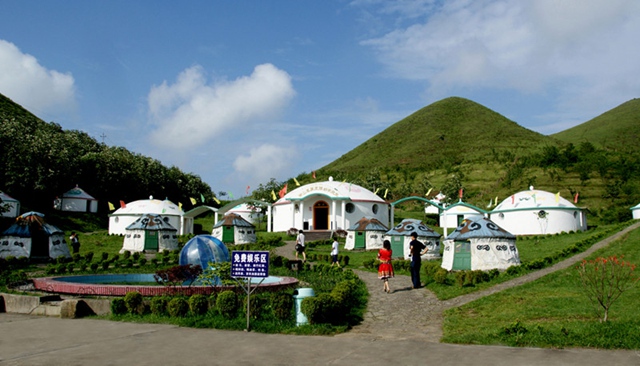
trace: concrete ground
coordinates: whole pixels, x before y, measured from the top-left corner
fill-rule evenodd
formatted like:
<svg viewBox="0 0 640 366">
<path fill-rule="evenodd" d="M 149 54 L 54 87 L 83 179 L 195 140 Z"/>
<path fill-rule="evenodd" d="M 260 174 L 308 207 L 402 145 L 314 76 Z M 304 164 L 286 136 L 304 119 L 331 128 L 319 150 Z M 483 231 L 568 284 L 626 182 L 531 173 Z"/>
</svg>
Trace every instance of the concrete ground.
<svg viewBox="0 0 640 366">
<path fill-rule="evenodd" d="M 375 274 L 364 272 L 357 273 L 367 284 L 370 294 L 370 303 L 364 321 L 350 332 L 335 336 L 300 336 L 203 329 L 182 328 L 170 325 L 127 323 L 90 319 L 63 319 L 50 317 L 0 313 L 0 366 L 9 365 L 226 365 L 388 365 L 581 365 L 640 365 L 640 352 L 619 350 L 513 348 L 509 347 L 457 345 L 437 343 L 441 336 L 442 311 L 513 286 L 534 280 L 555 270 L 566 268 L 590 253 L 629 231 L 640 227 L 638 223 L 597 244 L 586 252 L 548 268 L 486 290 L 442 302 L 425 289 L 412 290 L 407 276 L 398 276 L 391 280 L 392 294 L 382 293 L 382 285 Z M 278 250 L 289 258 L 293 253 L 293 245 Z"/>
</svg>

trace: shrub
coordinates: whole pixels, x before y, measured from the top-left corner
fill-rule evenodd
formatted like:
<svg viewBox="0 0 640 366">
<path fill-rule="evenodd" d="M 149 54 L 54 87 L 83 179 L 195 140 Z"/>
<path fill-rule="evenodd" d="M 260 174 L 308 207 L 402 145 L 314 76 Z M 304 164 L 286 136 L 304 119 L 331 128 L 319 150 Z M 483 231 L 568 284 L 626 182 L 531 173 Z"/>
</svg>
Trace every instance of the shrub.
<svg viewBox="0 0 640 366">
<path fill-rule="evenodd" d="M 134 314 L 141 314 L 144 312 L 143 299 L 142 295 L 138 291 L 133 291 L 127 293 L 124 298 L 125 304 L 129 313 Z"/>
<path fill-rule="evenodd" d="M 101 255 L 101 260 L 103 261 L 107 261 L 109 256 L 109 253 L 105 252 L 104 251 Z"/>
<path fill-rule="evenodd" d="M 62 263 L 59 263 L 57 267 L 56 273 L 57 272 L 59 274 L 63 274 L 67 272 L 67 268 L 66 264 Z"/>
<path fill-rule="evenodd" d="M 516 275 L 522 272 L 523 268 L 522 266 L 518 265 L 516 266 L 512 266 L 508 267 L 506 271 L 504 272 L 508 275 Z"/>
<path fill-rule="evenodd" d="M 76 253 L 72 255 L 72 260 L 75 262 L 80 262 L 78 261 L 82 260 L 82 256 L 78 253 Z"/>
<path fill-rule="evenodd" d="M 143 257 L 141 258 L 139 258 L 138 263 L 140 267 L 142 267 L 146 265 L 147 261 L 147 259 Z"/>
<path fill-rule="evenodd" d="M 84 257 L 86 262 L 91 263 L 93 259 L 94 255 L 94 253 L 92 252 L 87 252 Z"/>
<path fill-rule="evenodd" d="M 208 302 L 207 297 L 201 294 L 193 294 L 189 299 L 189 307 L 192 314 L 197 315 L 201 315 L 205 314 L 208 310 Z"/>
<path fill-rule="evenodd" d="M 49 275 L 54 274 L 55 274 L 56 270 L 56 269 L 53 265 L 49 264 L 45 269 L 45 274 Z"/>
<path fill-rule="evenodd" d="M 294 302 L 292 295 L 288 293 L 284 292 L 279 292 L 271 295 L 271 306 L 275 317 L 280 320 L 286 320 L 291 317 L 293 308 Z"/>
<path fill-rule="evenodd" d="M 114 298 L 111 302 L 110 306 L 111 312 L 114 315 L 121 315 L 126 313 L 127 311 L 127 307 L 123 298 Z"/>
<path fill-rule="evenodd" d="M 150 305 L 150 309 L 152 314 L 157 315 L 162 315 L 166 314 L 167 308 L 167 299 L 163 297 L 153 297 L 151 300 Z"/>
<path fill-rule="evenodd" d="M 302 313 L 306 316 L 310 324 L 332 323 L 335 318 L 333 315 L 338 307 L 336 298 L 327 293 L 322 293 L 317 296 L 304 298 L 302 301 L 301 308 Z"/>
<path fill-rule="evenodd" d="M 110 264 L 108 261 L 103 261 L 101 264 L 102 269 L 106 271 L 109 268 Z"/>
<path fill-rule="evenodd" d="M 343 266 L 347 266 L 349 265 L 350 257 L 347 255 L 346 254 L 343 258 Z"/>
<path fill-rule="evenodd" d="M 357 284 L 355 280 L 344 280 L 346 281 L 339 282 L 330 293 L 336 300 L 337 303 L 343 313 L 356 306 L 356 296 Z"/>
<path fill-rule="evenodd" d="M 131 253 L 129 250 L 125 250 L 123 254 L 123 259 L 127 259 L 130 258 L 131 254 Z"/>
<path fill-rule="evenodd" d="M 111 261 L 115 263 L 119 261 L 120 260 L 120 256 L 119 254 L 115 254 L 111 260 Z"/>
<path fill-rule="evenodd" d="M 141 256 L 140 252 L 134 252 L 132 255 L 132 257 L 134 261 L 138 261 L 139 260 Z"/>
<path fill-rule="evenodd" d="M 369 259 L 367 259 L 362 262 L 364 263 L 362 263 L 365 268 L 370 269 L 374 267 L 374 265 L 375 259 L 373 258 Z"/>
<path fill-rule="evenodd" d="M 97 272 L 98 268 L 99 268 L 99 264 L 97 263 L 91 263 L 89 268 L 90 268 L 92 272 Z"/>
<path fill-rule="evenodd" d="M 224 316 L 228 318 L 232 318 L 237 314 L 238 306 L 237 295 L 233 291 L 227 290 L 222 292 L 217 296 L 216 303 L 216 307 L 219 313 Z"/>
<path fill-rule="evenodd" d="M 437 284 L 446 285 L 448 282 L 448 272 L 447 270 L 443 268 L 439 268 L 434 274 L 433 278 L 434 280 Z"/>
<path fill-rule="evenodd" d="M 180 297 L 175 297 L 169 301 L 167 305 L 167 311 L 171 317 L 182 317 L 186 316 L 189 310 L 189 304 L 184 298 Z"/>
<path fill-rule="evenodd" d="M 79 270 L 83 272 L 87 270 L 88 264 L 85 262 L 81 262 L 79 266 Z"/>
</svg>

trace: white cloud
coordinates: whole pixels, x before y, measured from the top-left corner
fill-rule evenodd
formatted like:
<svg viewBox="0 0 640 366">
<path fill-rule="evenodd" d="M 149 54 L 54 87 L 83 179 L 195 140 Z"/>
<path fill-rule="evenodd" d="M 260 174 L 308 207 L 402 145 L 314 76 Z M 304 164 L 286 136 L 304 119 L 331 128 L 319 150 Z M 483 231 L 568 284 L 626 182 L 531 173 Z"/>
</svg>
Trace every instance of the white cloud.
<svg viewBox="0 0 640 366">
<path fill-rule="evenodd" d="M 254 184 L 267 182 L 271 178 L 280 178 L 283 174 L 288 173 L 299 159 L 299 155 L 295 146 L 278 146 L 270 144 L 265 144 L 250 149 L 247 154 L 238 155 L 233 164 L 235 170 L 234 175 Z"/>
<path fill-rule="evenodd" d="M 195 66 L 184 70 L 177 78 L 176 82 L 170 85 L 165 81 L 161 85 L 152 87 L 148 97 L 148 111 L 152 122 L 157 128 L 151 135 L 153 143 L 166 146 L 167 136 L 173 141 L 181 141 L 187 143 L 171 144 L 171 148 L 190 148 L 204 144 L 213 137 L 217 137 L 229 130 L 250 130 L 281 112 L 295 95 L 290 75 L 270 64 L 263 64 L 256 66 L 251 75 L 240 77 L 232 81 L 216 81 L 209 83 L 201 66 Z"/>
<path fill-rule="evenodd" d="M 394 77 L 425 82 L 430 96 L 439 97 L 450 95 L 452 91 L 483 88 L 513 90 L 526 94 L 554 95 L 557 110 L 581 111 L 587 114 L 602 110 L 603 106 L 614 106 L 640 94 L 640 79 L 632 77 L 640 72 L 640 42 L 640 2 L 633 0 L 602 1 L 598 0 L 476 0 L 451 0 L 435 5 L 429 1 L 409 2 L 412 10 L 419 4 L 432 12 L 406 26 L 398 26 L 384 35 L 361 42 L 375 51 L 380 61 Z M 378 12 L 381 16 L 395 16 L 406 21 L 406 14 L 384 5 Z"/>
<path fill-rule="evenodd" d="M 53 70 L 49 70 L 42 66 L 34 56 L 22 53 L 18 47 L 12 43 L 0 39 L 0 88 L 0 92 L 22 106 L 38 115 L 69 111 L 75 109 L 75 88 L 73 76 L 69 73 L 63 73 Z"/>
</svg>

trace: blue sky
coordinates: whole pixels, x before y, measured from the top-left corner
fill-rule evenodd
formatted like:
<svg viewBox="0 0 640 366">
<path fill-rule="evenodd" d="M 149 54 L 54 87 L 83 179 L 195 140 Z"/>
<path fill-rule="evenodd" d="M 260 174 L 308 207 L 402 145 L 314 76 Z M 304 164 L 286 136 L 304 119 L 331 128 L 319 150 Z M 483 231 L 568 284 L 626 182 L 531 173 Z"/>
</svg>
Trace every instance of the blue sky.
<svg viewBox="0 0 640 366">
<path fill-rule="evenodd" d="M 165 1 L 76 0 L 54 1 L 0 0 L 0 92 L 48 122 L 54 121 L 66 129 L 81 130 L 109 145 L 120 146 L 200 176 L 215 192 L 230 191 L 237 197 L 274 177 L 279 181 L 321 168 L 394 123 L 425 106 L 451 95 L 471 99 L 534 131 L 549 135 L 584 122 L 640 94 L 640 2 L 633 0 L 451 0 L 447 1 L 421 0 L 386 1 L 381 0 Z"/>
</svg>

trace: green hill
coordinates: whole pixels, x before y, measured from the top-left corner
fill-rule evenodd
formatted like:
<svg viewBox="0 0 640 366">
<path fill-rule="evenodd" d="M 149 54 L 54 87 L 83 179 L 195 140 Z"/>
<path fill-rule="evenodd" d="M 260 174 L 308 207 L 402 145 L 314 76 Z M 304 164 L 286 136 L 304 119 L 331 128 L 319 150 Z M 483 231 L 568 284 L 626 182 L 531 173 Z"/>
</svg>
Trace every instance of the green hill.
<svg viewBox="0 0 640 366">
<path fill-rule="evenodd" d="M 547 145 L 559 145 L 555 139 L 527 129 L 499 114 L 475 102 L 460 97 L 450 97 L 427 106 L 389 127 L 321 169 L 331 171 L 366 171 L 376 167 L 400 165 L 405 168 L 429 169 L 438 167 L 445 163 L 477 163 L 490 160 L 505 152 L 515 155 L 530 154 Z"/>
<path fill-rule="evenodd" d="M 604 148 L 615 151 L 625 151 L 629 149 L 636 149 L 637 145 L 640 140 L 640 99 L 636 98 L 624 103 L 584 123 L 561 132 L 551 135 L 551 136 L 560 140 L 578 145 L 584 142 L 589 142 L 597 147 Z"/>
</svg>

